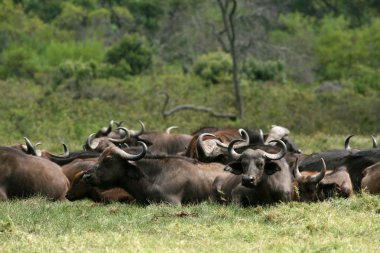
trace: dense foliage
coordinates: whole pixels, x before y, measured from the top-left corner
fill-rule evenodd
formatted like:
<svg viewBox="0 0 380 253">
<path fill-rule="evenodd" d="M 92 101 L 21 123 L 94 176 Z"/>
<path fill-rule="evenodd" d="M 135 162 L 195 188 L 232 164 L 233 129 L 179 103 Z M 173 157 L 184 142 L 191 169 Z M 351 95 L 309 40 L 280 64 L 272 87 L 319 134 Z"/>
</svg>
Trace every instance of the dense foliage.
<svg viewBox="0 0 380 253">
<path fill-rule="evenodd" d="M 239 1 L 235 17 L 237 58 L 245 113 L 244 118 L 233 122 L 211 117 L 204 113 L 183 111 L 164 118 L 161 112 L 181 104 L 189 104 L 205 106 L 219 112 L 236 113 L 231 70 L 231 57 L 226 50 L 222 19 L 216 1 L 201 1 L 115 0 L 111 1 L 95 0 L 45 1 L 27 0 L 1 0 L 0 5 L 0 86 L 4 92 L 0 103 L 1 113 L 0 135 L 6 143 L 27 135 L 38 139 L 51 138 L 79 140 L 111 119 L 127 121 L 129 127 L 138 127 L 137 120 L 143 120 L 149 129 L 160 129 L 173 124 L 180 125 L 184 131 L 190 132 L 203 125 L 231 125 L 266 129 L 272 124 L 282 124 L 298 133 L 312 133 L 324 131 L 346 133 L 375 133 L 379 131 L 380 53 L 380 8 L 376 1 L 335 1 L 330 5 L 321 0 L 305 1 L 290 0 L 282 1 Z M 163 92 L 171 98 L 165 109 Z"/>
</svg>

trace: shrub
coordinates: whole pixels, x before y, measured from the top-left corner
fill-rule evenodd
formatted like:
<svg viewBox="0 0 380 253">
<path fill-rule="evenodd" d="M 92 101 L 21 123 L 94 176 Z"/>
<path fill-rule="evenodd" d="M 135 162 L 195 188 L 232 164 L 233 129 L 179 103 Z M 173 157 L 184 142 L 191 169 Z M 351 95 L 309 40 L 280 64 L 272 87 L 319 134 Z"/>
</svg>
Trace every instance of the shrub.
<svg viewBox="0 0 380 253">
<path fill-rule="evenodd" d="M 107 51 L 106 56 L 106 62 L 112 64 L 115 68 L 125 72 L 125 74 L 129 74 L 136 75 L 141 73 L 150 67 L 152 63 L 152 50 L 145 37 L 135 34 L 131 35 L 127 35 L 122 38 L 120 42 L 113 46 Z"/>
<path fill-rule="evenodd" d="M 193 68 L 196 75 L 205 80 L 207 84 L 216 84 L 231 78 L 230 77 L 232 72 L 232 61 L 230 55 L 226 53 L 222 52 L 213 52 L 206 54 L 199 57 L 194 64 Z"/>
<path fill-rule="evenodd" d="M 1 56 L 0 75 L 1 78 L 15 77 L 26 78 L 33 78 L 35 73 L 38 68 L 37 60 L 38 58 L 36 53 L 32 49 L 20 46 L 15 46 L 6 49 L 3 51 Z"/>
<path fill-rule="evenodd" d="M 286 78 L 284 77 L 286 76 L 285 71 L 284 64 L 283 62 L 278 60 L 276 61 L 262 61 L 255 59 L 251 58 L 244 64 L 243 68 L 243 72 L 246 76 L 248 80 L 255 81 L 255 80 L 266 81 L 275 81 L 284 82 Z"/>
<path fill-rule="evenodd" d="M 104 57 L 104 49 L 102 43 L 94 40 L 86 40 L 88 41 L 80 42 L 71 41 L 63 42 L 53 41 L 48 44 L 42 55 L 46 63 L 53 66 L 57 66 L 62 63 L 68 60 L 76 60 L 85 62 L 90 61 L 99 62 L 103 61 Z"/>
<path fill-rule="evenodd" d="M 63 4 L 62 2 L 62 8 L 63 8 L 61 12 L 55 19 L 53 23 L 60 28 L 79 32 L 84 25 L 85 20 L 87 16 L 87 14 L 85 10 L 81 7 L 68 2 L 64 2 Z"/>
<path fill-rule="evenodd" d="M 63 80 L 72 78 L 78 81 L 95 78 L 97 73 L 97 67 L 96 63 L 92 62 L 84 62 L 72 60 L 67 60 L 59 65 L 56 69 L 53 75 L 53 79 L 55 83 L 60 84 Z"/>
<path fill-rule="evenodd" d="M 31 12 L 37 14 L 39 18 L 46 22 L 49 22 L 59 15 L 61 13 L 62 9 L 61 4 L 63 3 L 59 0 L 55 0 L 45 1 L 42 3 L 38 0 L 24 0 L 20 2 L 22 2 L 24 6 L 25 12 L 27 13 Z"/>
<path fill-rule="evenodd" d="M 356 64 L 353 69 L 353 76 L 354 74 L 353 82 L 353 89 L 359 93 L 364 94 L 369 90 L 375 90 L 380 91 L 380 74 L 379 69 L 369 67 L 369 66 L 362 65 L 360 64 Z"/>
</svg>

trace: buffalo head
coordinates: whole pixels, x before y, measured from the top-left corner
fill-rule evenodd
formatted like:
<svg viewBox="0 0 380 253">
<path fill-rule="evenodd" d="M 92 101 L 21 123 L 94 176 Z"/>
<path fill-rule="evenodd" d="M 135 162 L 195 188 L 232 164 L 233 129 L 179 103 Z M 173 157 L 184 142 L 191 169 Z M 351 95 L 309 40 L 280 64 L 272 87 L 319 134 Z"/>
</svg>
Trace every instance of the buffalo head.
<svg viewBox="0 0 380 253">
<path fill-rule="evenodd" d="M 109 188 L 121 185 L 124 179 L 138 179 L 144 176 L 141 170 L 136 166 L 129 161 L 136 161 L 142 159 L 145 155 L 147 151 L 147 147 L 145 143 L 139 142 L 142 147 L 142 151 L 137 154 L 131 154 L 115 146 L 110 146 L 105 149 L 102 153 L 94 167 L 83 175 L 83 180 L 88 183 L 95 186 L 99 186 L 103 188 Z"/>
<path fill-rule="evenodd" d="M 274 140 L 271 142 L 275 142 L 281 145 L 281 150 L 275 154 L 269 153 L 263 150 L 259 149 L 247 149 L 240 154 L 235 151 L 234 148 L 235 143 L 240 142 L 245 140 L 233 140 L 228 146 L 228 151 L 230 156 L 234 161 L 230 163 L 224 169 L 237 175 L 242 174 L 242 185 L 246 186 L 251 188 L 257 186 L 261 181 L 265 172 L 266 175 L 271 175 L 278 171 L 282 169 L 275 163 L 270 162 L 273 160 L 278 160 L 282 158 L 287 152 L 286 145 L 280 140 Z"/>
</svg>

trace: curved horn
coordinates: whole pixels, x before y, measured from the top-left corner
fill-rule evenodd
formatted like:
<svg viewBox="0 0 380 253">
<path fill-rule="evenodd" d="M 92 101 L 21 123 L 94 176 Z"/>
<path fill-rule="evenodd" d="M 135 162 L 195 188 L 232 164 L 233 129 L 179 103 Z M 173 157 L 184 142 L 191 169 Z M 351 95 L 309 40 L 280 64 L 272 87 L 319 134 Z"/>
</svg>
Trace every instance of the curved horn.
<svg viewBox="0 0 380 253">
<path fill-rule="evenodd" d="M 36 156 L 37 156 L 37 153 L 35 147 L 27 137 L 24 137 L 24 138 L 27 148 L 28 153 L 33 155 Z"/>
<path fill-rule="evenodd" d="M 246 145 L 249 145 L 250 141 L 249 135 L 248 134 L 246 130 L 242 128 L 241 128 L 238 130 L 240 135 L 241 135 L 242 139 L 244 139 L 246 141 Z"/>
<path fill-rule="evenodd" d="M 214 139 L 218 145 L 217 137 L 215 135 L 208 133 L 202 133 L 204 134 L 199 135 L 197 141 L 197 149 L 201 149 L 203 152 L 204 153 L 206 154 L 206 152 L 205 152 L 207 148 L 206 148 L 203 140 L 204 136 L 210 136 L 216 138 Z M 224 143 L 219 142 L 222 144 Z"/>
<path fill-rule="evenodd" d="M 264 135 L 262 129 L 259 129 L 259 139 L 262 145 L 263 143 L 264 145 L 265 140 L 264 142 Z"/>
<path fill-rule="evenodd" d="M 351 138 L 352 137 L 355 135 L 351 135 L 347 137 L 345 141 L 344 146 L 345 150 L 350 150 L 351 148 L 349 144 L 349 142 Z"/>
<path fill-rule="evenodd" d="M 177 126 L 171 126 L 167 128 L 166 131 L 167 134 L 170 134 L 171 130 L 180 128 Z"/>
<path fill-rule="evenodd" d="M 112 122 L 117 126 L 115 127 L 121 127 L 121 125 L 125 122 L 122 121 L 118 122 L 116 121 Z"/>
<path fill-rule="evenodd" d="M 49 156 L 62 158 L 66 158 L 69 157 L 70 154 L 67 146 L 65 143 L 62 143 L 64 149 L 64 153 L 60 155 L 57 155 L 49 153 Z"/>
<path fill-rule="evenodd" d="M 64 149 L 64 153 L 60 156 L 64 157 L 68 157 L 70 153 L 68 148 L 66 144 L 64 143 L 62 143 Z"/>
<path fill-rule="evenodd" d="M 112 131 L 112 126 L 114 122 L 112 119 L 109 123 L 108 127 L 106 128 L 102 128 L 101 131 L 102 135 L 106 136 L 107 135 Z"/>
<path fill-rule="evenodd" d="M 144 133 L 145 131 L 145 126 L 144 124 L 140 119 L 139 122 L 141 126 L 141 128 L 139 132 L 129 130 L 131 131 L 129 132 L 131 137 L 136 137 Z"/>
<path fill-rule="evenodd" d="M 302 178 L 302 176 L 299 170 L 299 158 L 296 158 L 294 173 L 295 179 L 298 180 Z"/>
<path fill-rule="evenodd" d="M 326 166 L 325 162 L 323 158 L 321 158 L 323 166 L 321 172 L 316 175 L 310 177 L 311 181 L 315 183 L 319 183 L 324 177 L 326 172 Z"/>
<path fill-rule="evenodd" d="M 378 148 L 377 141 L 374 136 L 371 135 L 372 140 L 373 148 Z"/>
<path fill-rule="evenodd" d="M 125 131 L 125 136 L 123 138 L 119 139 L 112 138 L 108 138 L 108 140 L 114 143 L 123 143 L 130 137 L 128 129 L 127 129 L 123 127 L 118 127 L 117 130 L 121 130 Z"/>
<path fill-rule="evenodd" d="M 234 144 L 238 142 L 245 142 L 245 140 L 239 139 L 238 140 L 234 140 L 229 143 L 228 148 L 228 152 L 229 154 L 234 160 L 238 160 L 240 158 L 241 154 L 238 154 L 234 149 Z"/>
<path fill-rule="evenodd" d="M 274 142 L 279 143 L 281 146 L 281 151 L 279 153 L 275 154 L 268 153 L 264 151 L 264 157 L 265 157 L 271 160 L 276 160 L 280 159 L 285 156 L 285 155 L 287 152 L 286 144 L 283 141 L 279 140 L 273 140 L 268 143 Z"/>
<path fill-rule="evenodd" d="M 100 143 L 96 143 L 95 147 L 92 143 L 95 138 L 95 135 L 97 134 L 93 133 L 92 134 L 91 133 L 87 139 L 86 144 L 84 147 L 86 149 L 95 150 L 97 146 Z"/>
<path fill-rule="evenodd" d="M 141 159 L 145 156 L 147 151 L 147 147 L 145 143 L 141 141 L 138 141 L 138 142 L 142 147 L 142 152 L 138 154 L 130 154 L 123 150 L 119 148 L 115 148 L 115 152 L 118 154 L 123 158 L 127 160 L 134 161 L 140 160 Z"/>
</svg>

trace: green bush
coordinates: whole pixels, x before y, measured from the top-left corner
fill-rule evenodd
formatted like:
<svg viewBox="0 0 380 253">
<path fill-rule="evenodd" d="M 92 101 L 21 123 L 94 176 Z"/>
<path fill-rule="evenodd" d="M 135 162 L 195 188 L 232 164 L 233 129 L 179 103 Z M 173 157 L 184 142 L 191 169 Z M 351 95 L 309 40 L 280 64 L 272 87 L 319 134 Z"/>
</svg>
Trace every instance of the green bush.
<svg viewBox="0 0 380 253">
<path fill-rule="evenodd" d="M 84 25 L 85 19 L 86 21 L 87 15 L 86 10 L 84 10 L 81 6 L 77 6 L 69 2 L 66 2 L 62 3 L 62 10 L 60 14 L 54 19 L 53 24 L 57 26 L 61 29 L 71 30 L 73 31 L 80 32 Z"/>
<path fill-rule="evenodd" d="M 32 49 L 21 46 L 14 46 L 6 49 L 2 52 L 1 58 L 0 63 L 1 61 L 0 70 L 0 76 L 3 80 L 9 77 L 26 78 L 33 78 L 35 73 L 38 69 L 38 65 L 37 62 L 38 58 L 36 53 Z"/>
<path fill-rule="evenodd" d="M 77 60 L 85 62 L 90 61 L 98 62 L 102 62 L 104 58 L 105 51 L 102 43 L 95 40 L 86 40 L 88 41 L 79 42 L 71 41 L 63 42 L 53 41 L 48 44 L 45 49 L 42 53 L 42 57 L 47 64 L 51 66 L 57 66 L 62 63 L 68 60 Z"/>
<path fill-rule="evenodd" d="M 137 34 L 131 34 L 123 37 L 120 42 L 113 46 L 107 51 L 106 56 L 106 62 L 112 64 L 119 71 L 125 72 L 126 76 L 127 74 L 136 75 L 141 73 L 145 70 L 149 69 L 152 64 L 152 51 L 151 47 L 145 37 L 141 36 Z"/>
<path fill-rule="evenodd" d="M 262 81 L 275 81 L 284 82 L 286 78 L 285 70 L 283 62 L 278 60 L 276 61 L 262 61 L 252 58 L 251 58 L 244 64 L 243 68 L 243 72 L 246 76 L 248 80 L 253 81 L 257 80 Z"/>
<path fill-rule="evenodd" d="M 95 62 L 84 62 L 72 60 L 67 60 L 59 65 L 56 69 L 53 75 L 53 79 L 55 83 L 60 84 L 63 80 L 72 78 L 78 81 L 95 78 L 97 75 L 97 70 L 98 68 Z"/>
<path fill-rule="evenodd" d="M 356 64 L 353 69 L 354 74 L 353 83 L 353 89 L 359 93 L 364 94 L 368 91 L 371 90 L 375 90 L 380 91 L 380 69 L 378 68 L 372 68 L 364 65 L 358 64 Z"/>
<path fill-rule="evenodd" d="M 43 3 L 42 4 L 40 0 L 23 0 L 21 1 L 24 7 L 26 13 L 30 12 L 36 14 L 42 20 L 46 22 L 50 22 L 52 20 L 60 14 L 62 10 L 61 6 L 62 2 L 61 0 L 57 0 L 43 1 Z"/>
<path fill-rule="evenodd" d="M 194 73 L 202 79 L 208 84 L 216 84 L 222 82 L 231 78 L 232 70 L 232 60 L 229 54 L 222 52 L 213 52 L 200 56 L 195 62 L 193 66 Z"/>
</svg>

